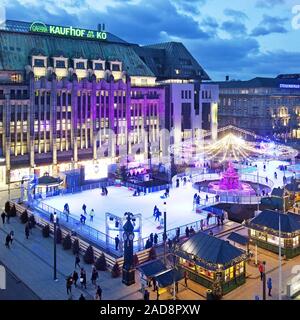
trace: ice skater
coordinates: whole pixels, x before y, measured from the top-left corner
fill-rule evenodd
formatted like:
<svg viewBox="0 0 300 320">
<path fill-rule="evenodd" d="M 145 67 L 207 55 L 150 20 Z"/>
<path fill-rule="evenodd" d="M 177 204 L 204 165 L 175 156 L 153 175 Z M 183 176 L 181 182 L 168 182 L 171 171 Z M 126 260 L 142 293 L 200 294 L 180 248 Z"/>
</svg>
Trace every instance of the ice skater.
<svg viewBox="0 0 300 320">
<path fill-rule="evenodd" d="M 84 226 L 86 219 L 86 218 L 84 214 L 81 214 L 80 221 Z"/>
<path fill-rule="evenodd" d="M 90 218 L 90 222 L 93 222 L 94 217 L 95 213 L 94 214 L 94 209 L 91 209 L 90 214 L 89 212 Z"/>
<path fill-rule="evenodd" d="M 158 210 L 157 209 L 155 216 L 155 220 L 156 222 L 158 219 L 158 222 L 161 215 L 161 212 Z"/>
<path fill-rule="evenodd" d="M 85 204 L 83 204 L 82 209 L 84 213 L 84 215 L 87 215 L 86 208 L 87 208 Z"/>
</svg>

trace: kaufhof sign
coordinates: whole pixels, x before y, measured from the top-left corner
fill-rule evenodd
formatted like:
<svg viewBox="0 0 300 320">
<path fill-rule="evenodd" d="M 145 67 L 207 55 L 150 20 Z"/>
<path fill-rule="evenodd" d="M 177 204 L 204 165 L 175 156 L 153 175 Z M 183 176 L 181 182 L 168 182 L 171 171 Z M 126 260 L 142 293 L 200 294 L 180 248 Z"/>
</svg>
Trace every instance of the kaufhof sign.
<svg viewBox="0 0 300 320">
<path fill-rule="evenodd" d="M 47 25 L 41 22 L 33 22 L 30 26 L 29 32 L 40 33 L 44 33 L 62 36 L 85 38 L 89 39 L 102 40 L 106 40 L 107 38 L 107 33 L 103 31 L 98 31 L 90 30 L 79 28 L 59 26 L 53 25 Z"/>
</svg>

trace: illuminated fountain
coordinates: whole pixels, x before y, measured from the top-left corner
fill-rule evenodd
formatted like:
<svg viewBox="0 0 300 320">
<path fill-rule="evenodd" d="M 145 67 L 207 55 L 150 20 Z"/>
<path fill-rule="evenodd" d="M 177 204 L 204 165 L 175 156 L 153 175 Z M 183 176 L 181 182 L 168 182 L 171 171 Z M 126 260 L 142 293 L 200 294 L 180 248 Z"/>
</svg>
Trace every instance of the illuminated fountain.
<svg viewBox="0 0 300 320">
<path fill-rule="evenodd" d="M 255 191 L 251 185 L 245 182 L 241 182 L 239 176 L 238 172 L 235 170 L 231 161 L 229 161 L 228 164 L 228 168 L 221 175 L 221 179 L 218 181 L 214 181 L 209 183 L 208 186 L 209 191 L 213 191 L 215 193 L 220 193 L 225 192 L 255 195 Z"/>
</svg>

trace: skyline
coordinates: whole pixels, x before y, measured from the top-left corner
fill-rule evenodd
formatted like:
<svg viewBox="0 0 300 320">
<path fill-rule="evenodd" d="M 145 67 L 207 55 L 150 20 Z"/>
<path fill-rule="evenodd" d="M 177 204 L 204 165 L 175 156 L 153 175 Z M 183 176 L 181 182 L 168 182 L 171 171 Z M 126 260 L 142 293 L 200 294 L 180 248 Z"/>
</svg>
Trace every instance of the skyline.
<svg viewBox="0 0 300 320">
<path fill-rule="evenodd" d="M 298 67 L 300 60 L 300 47 L 298 39 L 300 31 L 295 23 L 298 19 L 296 14 L 298 7 L 294 8 L 299 0 L 271 0 L 263 1 L 259 0 L 242 2 L 234 0 L 228 5 L 219 0 L 195 0 L 191 1 L 183 0 L 166 0 L 162 2 L 154 0 L 149 3 L 144 3 L 140 0 L 115 0 L 98 2 L 94 0 L 63 0 L 59 2 L 47 0 L 42 3 L 36 0 L 4 0 L 4 11 L 6 19 L 30 21 L 40 20 L 47 23 L 78 26 L 86 28 L 96 29 L 98 23 L 105 23 L 106 30 L 129 42 L 145 45 L 161 42 L 176 41 L 182 42 L 187 47 L 213 80 L 224 80 L 227 74 L 232 79 L 246 80 L 258 76 L 273 77 L 281 73 L 299 73 Z"/>
</svg>

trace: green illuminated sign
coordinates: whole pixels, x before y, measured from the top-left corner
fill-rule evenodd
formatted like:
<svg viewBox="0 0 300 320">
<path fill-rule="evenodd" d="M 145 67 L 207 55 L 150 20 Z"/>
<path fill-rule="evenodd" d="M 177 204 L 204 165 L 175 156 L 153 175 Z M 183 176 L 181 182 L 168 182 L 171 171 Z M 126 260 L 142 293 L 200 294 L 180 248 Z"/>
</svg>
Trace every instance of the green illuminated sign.
<svg viewBox="0 0 300 320">
<path fill-rule="evenodd" d="M 29 30 L 30 32 L 41 33 L 46 33 L 55 35 L 66 36 L 76 37 L 83 38 L 99 40 L 106 40 L 107 38 L 107 33 L 102 31 L 97 31 L 78 28 L 73 28 L 72 26 L 68 27 L 59 26 L 51 25 L 47 25 L 41 22 L 33 22 L 30 26 Z"/>
</svg>

